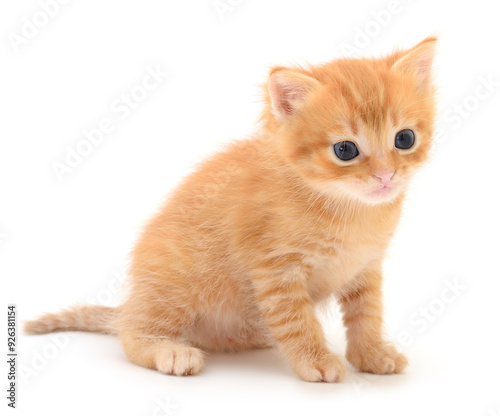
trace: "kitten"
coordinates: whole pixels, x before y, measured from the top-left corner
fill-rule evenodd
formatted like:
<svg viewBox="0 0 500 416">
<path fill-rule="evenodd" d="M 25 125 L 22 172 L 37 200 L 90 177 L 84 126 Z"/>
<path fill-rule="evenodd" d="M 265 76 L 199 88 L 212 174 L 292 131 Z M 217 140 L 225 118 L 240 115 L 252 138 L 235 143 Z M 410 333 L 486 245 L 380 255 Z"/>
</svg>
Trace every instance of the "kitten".
<svg viewBox="0 0 500 416">
<path fill-rule="evenodd" d="M 302 380 L 333 382 L 341 381 L 346 370 L 338 356 L 329 351 L 313 306 L 334 295 L 340 303 L 347 332 L 347 358 L 358 370 L 380 374 L 400 373 L 407 365 L 407 359 L 382 337 L 382 265 L 387 247 L 397 225 L 406 188 L 415 170 L 426 160 L 433 132 L 434 100 L 431 72 L 436 40 L 429 37 L 416 46 L 380 59 L 342 59 L 306 69 L 280 67 L 272 69 L 268 80 L 259 136 L 230 144 L 227 149 L 207 160 L 174 191 L 157 215 L 150 220 L 133 250 L 130 271 L 130 294 L 120 307 L 81 306 L 26 323 L 27 333 L 38 334 L 61 330 L 79 330 L 118 334 L 131 362 L 169 374 L 184 375 L 200 373 L 204 362 L 204 351 L 232 351 L 277 346 Z"/>
</svg>

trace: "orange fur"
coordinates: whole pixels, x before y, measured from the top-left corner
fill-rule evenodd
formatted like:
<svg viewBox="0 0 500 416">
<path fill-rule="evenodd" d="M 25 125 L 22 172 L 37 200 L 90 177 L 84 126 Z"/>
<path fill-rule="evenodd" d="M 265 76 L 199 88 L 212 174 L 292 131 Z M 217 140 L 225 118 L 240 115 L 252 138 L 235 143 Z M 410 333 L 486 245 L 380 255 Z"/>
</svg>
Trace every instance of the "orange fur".
<svg viewBox="0 0 500 416">
<path fill-rule="evenodd" d="M 96 308 L 94 313 L 68 312 L 28 323 L 26 330 L 31 333 L 76 329 L 118 333 L 130 361 L 170 374 L 195 374 L 203 368 L 203 351 L 229 351 L 277 346 L 298 375 L 305 380 L 334 382 L 342 379 L 345 370 L 339 359 L 328 350 L 322 329 L 315 316 L 314 305 L 332 295 L 341 302 L 348 339 L 347 358 L 358 369 L 380 374 L 401 372 L 407 364 L 406 358 L 382 337 L 381 268 L 387 246 L 398 222 L 405 190 L 415 169 L 425 161 L 433 134 L 434 96 L 430 71 L 435 43 L 435 38 L 429 38 L 407 51 L 400 51 L 382 59 L 343 59 L 308 68 L 276 68 L 271 71 L 265 97 L 261 135 L 229 145 L 226 150 L 210 158 L 182 183 L 145 228 L 132 253 L 130 296 L 115 312 Z M 342 140 L 353 140 L 361 154 L 352 161 L 344 162 L 335 157 L 332 146 Z M 394 136 L 400 129 L 413 129 L 417 143 L 409 150 L 395 149 Z M 380 187 L 382 180 L 391 182 L 388 189 Z"/>
</svg>

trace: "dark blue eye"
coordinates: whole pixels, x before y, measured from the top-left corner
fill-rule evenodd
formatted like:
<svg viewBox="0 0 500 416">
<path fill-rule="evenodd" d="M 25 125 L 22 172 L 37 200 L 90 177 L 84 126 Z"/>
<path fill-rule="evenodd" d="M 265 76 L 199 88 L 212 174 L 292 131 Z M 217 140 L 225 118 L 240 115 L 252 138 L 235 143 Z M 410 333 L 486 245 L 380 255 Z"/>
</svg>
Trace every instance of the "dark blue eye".
<svg viewBox="0 0 500 416">
<path fill-rule="evenodd" d="M 352 160 L 359 155 L 359 151 L 354 143 L 350 141 L 343 141 L 334 145 L 334 151 L 336 156 L 340 159 L 344 161 Z"/>
<path fill-rule="evenodd" d="M 396 148 L 401 149 L 408 149 L 412 147 L 414 145 L 415 141 L 415 135 L 413 131 L 409 129 L 405 129 L 400 131 L 396 134 L 395 140 L 395 144 Z"/>
</svg>

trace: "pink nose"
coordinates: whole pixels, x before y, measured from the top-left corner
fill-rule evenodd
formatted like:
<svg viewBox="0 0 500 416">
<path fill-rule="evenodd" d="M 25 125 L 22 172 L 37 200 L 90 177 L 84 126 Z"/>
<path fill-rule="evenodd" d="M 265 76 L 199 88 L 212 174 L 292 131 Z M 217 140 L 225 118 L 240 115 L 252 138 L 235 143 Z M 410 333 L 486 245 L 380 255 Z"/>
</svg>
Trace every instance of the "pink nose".
<svg viewBox="0 0 500 416">
<path fill-rule="evenodd" d="M 391 180 L 395 173 L 395 171 L 381 171 L 376 174 L 371 175 L 377 180 L 381 182 L 384 186 L 388 184 Z"/>
</svg>

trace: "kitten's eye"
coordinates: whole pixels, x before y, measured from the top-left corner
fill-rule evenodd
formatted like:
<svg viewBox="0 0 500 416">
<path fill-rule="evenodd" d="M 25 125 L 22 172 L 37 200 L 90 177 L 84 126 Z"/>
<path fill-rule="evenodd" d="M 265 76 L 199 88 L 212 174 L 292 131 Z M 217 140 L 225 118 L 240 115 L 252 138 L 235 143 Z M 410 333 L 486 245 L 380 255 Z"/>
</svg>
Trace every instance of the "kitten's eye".
<svg viewBox="0 0 500 416">
<path fill-rule="evenodd" d="M 401 149 L 407 149 L 411 148 L 414 144 L 415 140 L 415 135 L 413 131 L 409 129 L 405 129 L 400 131 L 396 134 L 395 140 L 395 144 L 396 148 Z"/>
<path fill-rule="evenodd" d="M 359 151 L 354 143 L 350 141 L 344 141 L 338 143 L 334 145 L 334 151 L 337 157 L 343 161 L 347 161 L 353 159 L 359 155 Z"/>
</svg>

